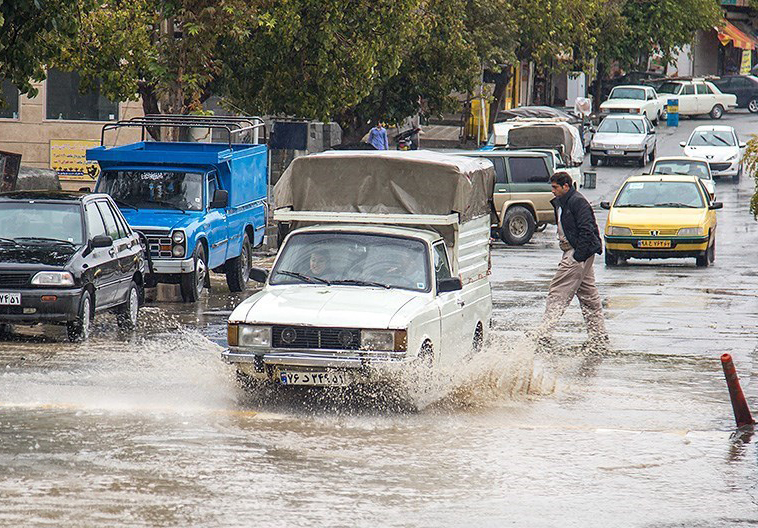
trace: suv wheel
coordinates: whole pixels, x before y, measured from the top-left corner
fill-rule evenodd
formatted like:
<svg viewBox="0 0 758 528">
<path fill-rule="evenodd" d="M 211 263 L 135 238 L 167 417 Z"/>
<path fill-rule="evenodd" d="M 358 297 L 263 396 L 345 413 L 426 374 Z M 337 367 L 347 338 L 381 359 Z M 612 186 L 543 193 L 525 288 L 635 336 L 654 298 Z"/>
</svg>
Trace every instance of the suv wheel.
<svg viewBox="0 0 758 528">
<path fill-rule="evenodd" d="M 522 245 L 527 243 L 532 237 L 536 227 L 536 222 L 534 217 L 531 212 L 526 207 L 520 206 L 512 206 L 506 212 L 501 231 L 501 239 L 506 243 L 510 245 Z"/>
<path fill-rule="evenodd" d="M 720 105 L 716 104 L 713 108 L 709 114 L 709 115 L 712 119 L 716 119 L 716 120 L 721 118 L 724 112 L 724 108 Z"/>
</svg>

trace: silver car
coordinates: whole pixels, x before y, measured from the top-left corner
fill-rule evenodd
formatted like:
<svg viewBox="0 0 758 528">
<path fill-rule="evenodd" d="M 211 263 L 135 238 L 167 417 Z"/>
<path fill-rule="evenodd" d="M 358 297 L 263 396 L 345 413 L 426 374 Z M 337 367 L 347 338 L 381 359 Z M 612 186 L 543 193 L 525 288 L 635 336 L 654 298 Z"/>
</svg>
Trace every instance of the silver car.
<svg viewBox="0 0 758 528">
<path fill-rule="evenodd" d="M 648 162 L 655 158 L 656 148 L 656 142 L 655 129 L 650 121 L 645 116 L 619 115 L 614 114 L 607 117 L 601 122 L 590 144 L 590 160 L 592 167 L 596 166 L 601 160 L 606 162 L 613 158 L 620 159 L 631 159 L 637 161 L 640 167 L 646 166 Z"/>
</svg>

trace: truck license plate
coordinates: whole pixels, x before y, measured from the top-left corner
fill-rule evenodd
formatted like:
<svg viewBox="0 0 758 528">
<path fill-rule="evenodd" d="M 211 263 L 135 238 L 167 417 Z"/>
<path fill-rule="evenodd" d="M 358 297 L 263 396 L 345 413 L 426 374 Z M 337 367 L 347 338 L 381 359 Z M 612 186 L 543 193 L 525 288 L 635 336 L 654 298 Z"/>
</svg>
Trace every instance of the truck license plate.
<svg viewBox="0 0 758 528">
<path fill-rule="evenodd" d="M 10 305 L 21 306 L 21 293 L 0 293 L 0 305 Z"/>
<path fill-rule="evenodd" d="M 279 382 L 283 385 L 299 385 L 318 386 L 341 387 L 349 385 L 353 379 L 348 373 L 337 371 L 279 371 Z"/>
</svg>

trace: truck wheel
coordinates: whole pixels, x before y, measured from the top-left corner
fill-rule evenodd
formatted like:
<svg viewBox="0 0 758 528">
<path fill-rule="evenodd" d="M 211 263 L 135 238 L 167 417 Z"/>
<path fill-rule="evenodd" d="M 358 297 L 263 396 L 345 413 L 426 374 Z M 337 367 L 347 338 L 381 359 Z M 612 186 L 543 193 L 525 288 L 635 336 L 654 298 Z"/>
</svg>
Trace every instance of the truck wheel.
<svg viewBox="0 0 758 528">
<path fill-rule="evenodd" d="M 593 155 L 590 155 L 590 164 L 592 167 L 596 167 L 597 166 L 599 162 L 599 158 Z"/>
<path fill-rule="evenodd" d="M 89 338 L 91 329 L 92 315 L 92 299 L 89 291 L 85 290 L 80 299 L 79 308 L 76 319 L 67 323 L 67 329 L 68 339 L 73 342 L 85 341 Z"/>
<path fill-rule="evenodd" d="M 193 256 L 194 264 L 194 272 L 187 274 L 182 274 L 181 279 L 181 294 L 184 302 L 196 302 L 199 298 L 205 285 L 206 277 L 208 273 L 207 263 L 207 259 L 202 243 L 198 242 Z"/>
<path fill-rule="evenodd" d="M 132 330 L 136 328 L 138 316 L 140 295 L 138 286 L 133 280 L 130 284 L 126 302 L 117 308 L 116 314 L 118 327 L 127 330 Z"/>
<path fill-rule="evenodd" d="M 252 250 L 248 235 L 245 232 L 240 255 L 227 261 L 225 267 L 225 272 L 227 284 L 231 292 L 240 292 L 244 290 L 250 274 L 251 260 L 251 256 Z"/>
<path fill-rule="evenodd" d="M 724 112 L 724 108 L 721 105 L 717 104 L 712 109 L 709 115 L 712 119 L 716 119 L 716 120 L 721 118 Z"/>
<path fill-rule="evenodd" d="M 510 245 L 522 245 L 527 243 L 532 237 L 536 227 L 536 223 L 533 215 L 528 209 L 522 206 L 513 206 L 507 210 L 501 231 L 501 239 L 506 243 Z"/>
</svg>

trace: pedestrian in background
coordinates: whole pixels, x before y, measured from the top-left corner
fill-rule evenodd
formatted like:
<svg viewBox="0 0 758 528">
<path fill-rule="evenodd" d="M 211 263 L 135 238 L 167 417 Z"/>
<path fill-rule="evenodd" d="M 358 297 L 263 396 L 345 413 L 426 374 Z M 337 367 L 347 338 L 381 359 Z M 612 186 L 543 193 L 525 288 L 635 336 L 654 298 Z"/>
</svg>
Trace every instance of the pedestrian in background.
<svg viewBox="0 0 758 528">
<path fill-rule="evenodd" d="M 555 197 L 551 202 L 554 207 L 558 229 L 559 245 L 563 255 L 556 272 L 550 284 L 544 317 L 537 335 L 538 339 L 548 339 L 559 320 L 575 296 L 578 298 L 590 338 L 587 343 L 590 348 L 597 348 L 607 347 L 608 341 L 600 296 L 596 286 L 593 266 L 595 255 L 603 253 L 599 231 L 593 210 L 586 198 L 574 188 L 571 176 L 565 172 L 557 172 L 550 179 L 552 190 Z"/>
<path fill-rule="evenodd" d="M 387 132 L 382 123 L 380 121 L 377 125 L 370 130 L 368 138 L 368 142 L 378 150 L 388 150 L 388 139 Z"/>
</svg>

